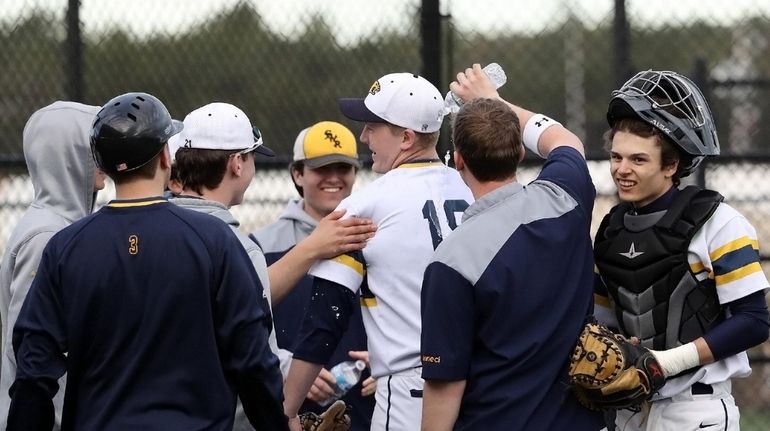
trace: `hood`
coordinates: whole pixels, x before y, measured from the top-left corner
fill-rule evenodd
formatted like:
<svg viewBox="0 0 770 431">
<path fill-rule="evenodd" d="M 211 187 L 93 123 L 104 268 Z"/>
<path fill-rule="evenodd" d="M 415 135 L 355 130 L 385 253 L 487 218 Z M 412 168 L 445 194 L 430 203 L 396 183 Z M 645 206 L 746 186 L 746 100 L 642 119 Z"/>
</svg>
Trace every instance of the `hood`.
<svg viewBox="0 0 770 431">
<path fill-rule="evenodd" d="M 225 205 L 219 202 L 208 200 L 202 198 L 182 196 L 171 199 L 171 202 L 184 208 L 211 215 L 218 218 L 231 226 L 238 227 L 240 223 L 235 218 Z"/>
<path fill-rule="evenodd" d="M 283 212 L 278 219 L 284 219 L 302 223 L 310 226 L 312 231 L 317 226 L 318 222 L 314 219 L 303 209 L 304 201 L 303 199 L 294 199 L 289 201 Z"/>
<path fill-rule="evenodd" d="M 33 205 L 47 208 L 73 222 L 91 213 L 95 197 L 94 188 L 94 178 L 95 166 L 90 147 L 90 133 L 93 121 L 100 107 L 86 105 L 74 102 L 57 101 L 35 112 L 26 123 L 23 133 L 23 151 L 35 193 Z"/>
</svg>

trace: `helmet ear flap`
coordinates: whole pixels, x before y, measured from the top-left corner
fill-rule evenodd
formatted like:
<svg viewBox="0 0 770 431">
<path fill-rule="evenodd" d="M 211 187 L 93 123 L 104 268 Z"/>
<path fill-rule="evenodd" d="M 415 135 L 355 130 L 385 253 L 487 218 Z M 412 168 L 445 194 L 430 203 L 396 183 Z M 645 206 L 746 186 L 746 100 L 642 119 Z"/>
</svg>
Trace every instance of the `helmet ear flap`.
<svg viewBox="0 0 770 431">
<path fill-rule="evenodd" d="M 702 162 L 705 158 L 705 156 L 694 156 L 687 154 L 682 154 L 677 171 L 679 178 L 683 178 L 690 175 Z"/>
</svg>

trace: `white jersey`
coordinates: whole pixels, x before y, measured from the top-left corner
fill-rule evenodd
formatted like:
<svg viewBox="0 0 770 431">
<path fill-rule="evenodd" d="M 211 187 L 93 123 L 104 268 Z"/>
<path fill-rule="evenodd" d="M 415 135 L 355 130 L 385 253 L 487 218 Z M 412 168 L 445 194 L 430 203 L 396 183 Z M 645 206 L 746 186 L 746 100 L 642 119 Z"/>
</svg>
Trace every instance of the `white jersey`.
<svg viewBox="0 0 770 431">
<path fill-rule="evenodd" d="M 364 189 L 353 194 L 341 202 L 339 207 L 347 210 L 345 217 L 359 216 L 372 219 L 378 227 L 376 234 L 362 251 L 319 262 L 312 267 L 308 274 L 332 281 L 360 293 L 364 323 L 368 339 L 372 376 L 380 377 L 420 366 L 421 307 L 420 300 L 423 275 L 437 245 L 460 223 L 463 211 L 473 202 L 472 194 L 455 170 L 437 162 L 418 162 L 404 164 L 380 177 Z"/>
<path fill-rule="evenodd" d="M 709 278 L 714 279 L 720 304 L 725 304 L 748 295 L 769 288 L 768 281 L 760 265 L 758 255 L 759 246 L 755 229 L 741 214 L 725 203 L 720 203 L 715 212 L 694 236 L 688 248 L 688 260 L 691 270 L 700 281 Z M 668 380 L 656 398 L 668 398 L 687 389 L 694 383 L 716 384 L 734 377 L 747 377 L 751 372 L 746 352 L 742 352 L 713 363 L 702 366 L 694 373 Z M 617 322 L 614 315 L 606 305 L 612 304 L 606 298 L 598 297 L 596 304 L 596 317 L 602 321 L 612 324 Z"/>
</svg>

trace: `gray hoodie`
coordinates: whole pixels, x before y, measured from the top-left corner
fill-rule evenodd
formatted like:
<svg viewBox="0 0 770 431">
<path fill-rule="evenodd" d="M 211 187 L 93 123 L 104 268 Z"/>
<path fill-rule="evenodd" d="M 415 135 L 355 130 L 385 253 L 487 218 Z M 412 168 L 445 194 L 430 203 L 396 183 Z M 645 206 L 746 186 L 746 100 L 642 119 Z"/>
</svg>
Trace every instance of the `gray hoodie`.
<svg viewBox="0 0 770 431">
<path fill-rule="evenodd" d="M 303 210 L 304 203 L 303 199 L 294 199 L 289 201 L 286 207 L 278 220 L 260 229 L 256 230 L 253 234 L 258 241 L 265 254 L 276 253 L 282 253 L 293 247 L 310 235 L 319 223 Z"/>
<path fill-rule="evenodd" d="M 16 365 L 11 336 L 14 325 L 34 277 L 45 246 L 55 233 L 81 218 L 91 213 L 95 199 L 94 186 L 94 175 L 95 167 L 90 148 L 89 137 L 93 120 L 100 107 L 70 102 L 58 101 L 35 112 L 28 121 L 23 132 L 23 151 L 35 194 L 33 201 L 11 234 L 0 267 L 0 313 L 2 328 L 2 359 L 0 367 L 0 430 L 6 427 L 10 398 L 8 392 L 15 379 Z M 59 429 L 63 402 L 65 377 L 59 380 L 60 389 L 54 400 L 56 421 L 55 430 Z"/>
</svg>

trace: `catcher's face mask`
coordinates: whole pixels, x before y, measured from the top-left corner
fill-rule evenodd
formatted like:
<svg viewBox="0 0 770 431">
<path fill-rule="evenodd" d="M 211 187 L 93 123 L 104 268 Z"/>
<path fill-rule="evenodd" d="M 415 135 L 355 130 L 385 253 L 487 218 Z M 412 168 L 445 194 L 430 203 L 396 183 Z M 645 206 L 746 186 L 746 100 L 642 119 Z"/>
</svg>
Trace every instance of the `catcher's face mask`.
<svg viewBox="0 0 770 431">
<path fill-rule="evenodd" d="M 611 127 L 621 118 L 638 118 L 659 130 L 664 134 L 682 151 L 690 156 L 686 165 L 681 166 L 681 176 L 686 176 L 699 165 L 705 156 L 719 155 L 720 149 L 713 118 L 703 95 L 696 85 L 687 78 L 674 72 L 648 70 L 637 74 L 626 82 L 620 89 L 613 91 L 607 114 L 607 120 Z"/>
</svg>

